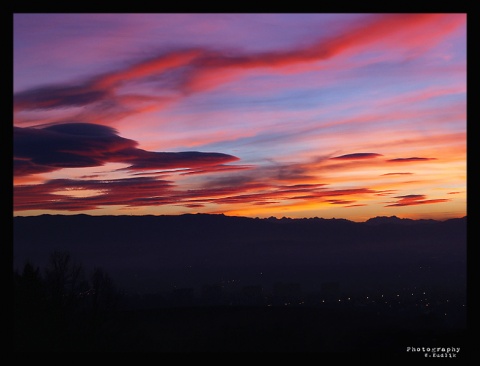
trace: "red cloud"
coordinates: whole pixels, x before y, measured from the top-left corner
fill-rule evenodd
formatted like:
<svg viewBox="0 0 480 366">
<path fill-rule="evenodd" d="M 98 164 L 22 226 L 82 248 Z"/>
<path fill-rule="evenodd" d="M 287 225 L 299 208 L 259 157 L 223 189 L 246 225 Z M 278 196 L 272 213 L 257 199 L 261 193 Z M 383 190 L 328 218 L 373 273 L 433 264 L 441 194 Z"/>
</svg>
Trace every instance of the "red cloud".
<svg viewBox="0 0 480 366">
<path fill-rule="evenodd" d="M 325 201 L 331 204 L 338 205 L 354 204 L 353 203 L 357 201 L 349 200 L 327 200 Z"/>
<path fill-rule="evenodd" d="M 141 177 L 139 178 L 129 178 L 113 180 L 89 180 L 91 181 L 63 179 L 51 180 L 42 184 L 34 185 L 16 186 L 14 192 L 14 206 L 16 210 L 46 209 L 65 210 L 84 210 L 95 209 L 105 205 L 114 205 L 141 206 L 156 203 L 156 204 L 175 203 L 169 194 L 173 187 L 172 183 L 167 181 L 159 180 L 152 178 Z M 93 190 L 98 192 L 98 195 L 85 197 L 77 197 L 60 194 L 57 192 L 71 191 L 82 192 L 80 191 Z"/>
<path fill-rule="evenodd" d="M 155 206 L 164 205 L 180 205 L 188 207 L 200 207 L 208 203 L 223 204 L 236 204 L 261 205 L 276 203 L 286 199 L 292 199 L 303 200 L 346 196 L 354 194 L 375 192 L 365 188 L 337 190 L 329 190 L 322 184 L 277 185 L 272 183 L 258 183 L 238 180 L 237 184 L 222 186 L 211 184 L 202 189 L 198 189 L 183 191 L 177 189 L 173 183 L 169 181 L 147 176 L 131 178 L 108 180 L 83 180 L 61 179 L 52 180 L 36 185 L 20 185 L 15 187 L 14 198 L 14 207 L 16 211 L 42 209 L 67 210 L 72 211 L 89 210 L 112 205 L 120 205 L 126 207 Z M 334 204 L 350 204 L 355 201 L 336 199 L 326 201 Z M 86 193 L 83 197 L 82 192 Z"/>
<path fill-rule="evenodd" d="M 108 89 L 131 80 L 141 79 L 149 76 L 161 74 L 168 70 L 190 64 L 194 60 L 202 55 L 205 51 L 198 49 L 193 49 L 191 50 L 186 50 L 176 51 L 151 59 L 143 61 L 123 70 L 102 75 L 94 80 L 91 84 L 93 89 Z"/>
<path fill-rule="evenodd" d="M 399 199 L 396 203 L 392 203 L 384 207 L 393 207 L 406 206 L 415 205 L 426 204 L 439 203 L 449 201 L 449 199 L 431 199 L 427 200 L 425 195 L 406 195 L 402 196 L 399 196 L 393 197 Z"/>
<path fill-rule="evenodd" d="M 397 192 L 397 190 L 389 189 L 391 190 L 385 190 L 379 191 L 373 195 L 377 196 L 387 196 L 392 194 L 396 192 Z"/>
<path fill-rule="evenodd" d="M 350 160 L 363 159 L 367 159 L 374 158 L 379 156 L 383 156 L 383 155 L 376 153 L 351 153 L 353 154 L 348 154 L 335 157 L 334 157 L 330 159 Z"/>
</svg>

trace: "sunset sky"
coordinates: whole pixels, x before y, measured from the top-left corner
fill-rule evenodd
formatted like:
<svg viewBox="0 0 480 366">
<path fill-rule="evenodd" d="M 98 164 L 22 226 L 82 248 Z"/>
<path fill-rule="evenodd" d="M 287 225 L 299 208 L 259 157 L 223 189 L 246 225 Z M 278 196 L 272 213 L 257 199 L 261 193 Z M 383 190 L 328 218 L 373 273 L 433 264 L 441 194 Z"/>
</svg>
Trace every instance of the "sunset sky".
<svg viewBox="0 0 480 366">
<path fill-rule="evenodd" d="M 466 216 L 466 14 L 14 14 L 14 215 L 64 214 L 125 215 L 207 213 L 255 217 L 304 217 L 343 218 L 359 222 L 375 216 L 444 219 Z"/>
</svg>

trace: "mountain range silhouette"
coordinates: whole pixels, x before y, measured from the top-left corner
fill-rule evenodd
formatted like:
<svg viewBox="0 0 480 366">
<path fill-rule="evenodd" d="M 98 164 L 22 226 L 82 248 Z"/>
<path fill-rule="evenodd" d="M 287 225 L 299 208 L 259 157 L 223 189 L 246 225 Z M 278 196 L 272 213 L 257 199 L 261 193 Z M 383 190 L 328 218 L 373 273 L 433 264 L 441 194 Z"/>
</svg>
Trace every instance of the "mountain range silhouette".
<svg viewBox="0 0 480 366">
<path fill-rule="evenodd" d="M 81 215 L 44 215 L 28 217 L 14 217 L 14 231 L 13 262 L 14 268 L 21 268 L 27 260 L 44 267 L 52 251 L 67 251 L 87 268 L 101 267 L 108 271 L 122 289 L 134 292 L 153 292 L 174 287 L 197 287 L 203 284 L 233 281 L 243 285 L 259 285 L 269 288 L 274 282 L 285 281 L 300 283 L 306 289 L 319 289 L 322 283 L 336 281 L 342 284 L 342 288 L 360 288 L 380 286 L 417 284 L 447 287 L 466 286 L 467 217 L 443 221 L 402 219 L 395 216 L 371 218 L 365 222 L 355 222 L 344 219 L 310 218 L 306 219 L 272 218 L 264 219 L 205 214 L 188 214 L 176 216 L 93 216 Z"/>
</svg>

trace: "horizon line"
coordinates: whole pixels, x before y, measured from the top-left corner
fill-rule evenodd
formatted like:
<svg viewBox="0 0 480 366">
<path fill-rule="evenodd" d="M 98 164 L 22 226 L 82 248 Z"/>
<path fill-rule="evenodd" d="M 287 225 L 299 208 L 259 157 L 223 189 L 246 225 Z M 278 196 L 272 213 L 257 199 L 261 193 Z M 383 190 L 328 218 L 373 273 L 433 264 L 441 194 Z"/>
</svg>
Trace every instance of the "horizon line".
<svg viewBox="0 0 480 366">
<path fill-rule="evenodd" d="M 368 222 L 369 220 L 382 218 L 395 219 L 407 221 L 430 221 L 443 222 L 456 219 L 466 219 L 468 215 L 443 219 L 421 218 L 415 219 L 404 217 L 399 217 L 395 215 L 387 216 L 383 215 L 371 217 L 363 221 L 355 221 L 350 219 L 339 217 L 326 218 L 317 216 L 313 217 L 294 218 L 285 216 L 279 217 L 272 216 L 266 217 L 255 217 L 247 216 L 229 215 L 222 213 L 195 213 L 171 214 L 163 214 L 159 215 L 151 214 L 136 215 L 120 214 L 110 214 L 94 215 L 85 213 L 71 214 L 57 214 L 44 213 L 36 215 L 13 215 L 13 218 L 23 218 L 49 216 L 73 217 L 76 216 L 101 217 L 171 217 L 194 216 L 219 216 L 231 218 L 242 218 L 256 220 L 290 220 L 294 221 L 303 220 L 339 220 L 360 223 Z"/>
</svg>

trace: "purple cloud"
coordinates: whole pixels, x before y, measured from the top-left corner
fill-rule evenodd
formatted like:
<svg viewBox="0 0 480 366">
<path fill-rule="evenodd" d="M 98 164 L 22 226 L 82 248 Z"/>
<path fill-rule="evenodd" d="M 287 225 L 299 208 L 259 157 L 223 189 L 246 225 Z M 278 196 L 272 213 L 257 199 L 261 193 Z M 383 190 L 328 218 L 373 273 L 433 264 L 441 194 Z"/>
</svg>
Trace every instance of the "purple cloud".
<svg viewBox="0 0 480 366">
<path fill-rule="evenodd" d="M 206 167 L 219 165 L 238 160 L 235 156 L 220 153 L 191 151 L 185 152 L 152 152 L 137 148 L 137 142 L 119 136 L 117 131 L 113 128 L 101 125 L 82 123 L 70 123 L 66 124 L 55 125 L 44 128 L 14 128 L 14 146 L 15 176 L 51 171 L 64 168 L 101 166 L 109 162 L 117 162 L 129 164 L 128 169 L 137 170 Z"/>
<path fill-rule="evenodd" d="M 400 158 L 390 159 L 386 161 L 388 162 L 392 162 L 396 163 L 396 162 L 400 163 L 405 162 L 426 161 L 433 160 L 438 160 L 435 158 L 415 157 L 410 157 L 408 158 Z"/>
</svg>

